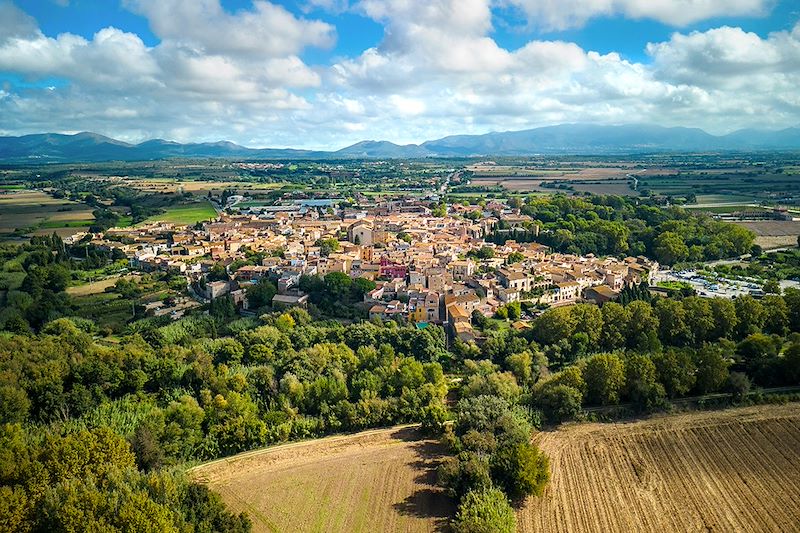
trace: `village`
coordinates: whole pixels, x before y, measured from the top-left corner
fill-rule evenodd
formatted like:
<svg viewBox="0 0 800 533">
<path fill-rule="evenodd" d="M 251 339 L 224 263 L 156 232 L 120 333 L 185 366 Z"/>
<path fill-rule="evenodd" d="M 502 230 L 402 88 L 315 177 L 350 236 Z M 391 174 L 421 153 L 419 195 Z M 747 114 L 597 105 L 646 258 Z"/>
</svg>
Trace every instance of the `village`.
<svg viewBox="0 0 800 533">
<path fill-rule="evenodd" d="M 473 312 L 490 317 L 509 304 L 524 302 L 526 311 L 511 326 L 525 329 L 536 310 L 586 301 L 600 305 L 616 298 L 624 287 L 654 280 L 659 264 L 644 257 L 606 258 L 552 253 L 539 243 L 519 243 L 509 239 L 501 246 L 484 239 L 499 227 L 538 231 L 531 219 L 499 200 L 480 206 L 450 205 L 442 217 L 435 215 L 428 200 L 400 198 L 341 208 L 336 200 L 320 199 L 286 202 L 280 205 L 222 210 L 214 221 L 187 226 L 159 222 L 130 228 L 113 228 L 92 238 L 93 245 L 120 249 L 129 259 L 131 268 L 143 272 L 166 271 L 186 276 L 189 295 L 169 307 L 157 302 L 149 312 L 179 318 L 187 309 L 229 294 L 241 313 L 252 312 L 246 289 L 266 277 L 278 287 L 271 307 L 308 306 L 308 296 L 299 289 L 301 276 L 323 276 L 336 272 L 373 281 L 376 288 L 365 293 L 361 305 L 370 319 L 395 320 L 424 327 L 428 324 L 443 325 L 453 337 L 465 342 L 478 340 L 472 325 Z M 224 265 L 227 279 L 209 280 L 209 272 Z M 255 254 L 261 258 L 257 265 L 245 260 Z"/>
</svg>

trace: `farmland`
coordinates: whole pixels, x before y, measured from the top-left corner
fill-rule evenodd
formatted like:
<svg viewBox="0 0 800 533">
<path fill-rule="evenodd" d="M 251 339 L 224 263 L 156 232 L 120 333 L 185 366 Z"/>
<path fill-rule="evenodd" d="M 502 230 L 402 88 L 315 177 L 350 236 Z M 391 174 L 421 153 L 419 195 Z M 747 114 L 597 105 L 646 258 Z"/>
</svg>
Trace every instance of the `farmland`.
<svg viewBox="0 0 800 533">
<path fill-rule="evenodd" d="M 55 232 L 63 236 L 69 235 L 83 230 L 90 225 L 94 219 L 91 208 L 84 204 L 64 199 L 57 199 L 44 192 L 37 190 L 30 190 L 8 189 L 0 193 L 0 234 L 48 234 Z"/>
<path fill-rule="evenodd" d="M 216 211 L 209 202 L 199 202 L 197 203 L 176 206 L 167 208 L 165 212 L 151 217 L 145 222 L 153 222 L 158 221 L 177 224 L 187 225 L 206 220 L 216 217 Z"/>
<path fill-rule="evenodd" d="M 766 406 L 672 416 L 624 424 L 592 424 L 576 425 L 540 435 L 540 445 L 550 456 L 552 480 L 542 499 L 532 501 L 517 515 L 521 531 L 786 531 L 794 529 L 800 521 L 800 406 L 790 404 L 783 406 Z"/>
<path fill-rule="evenodd" d="M 435 485 L 435 470 L 442 452 L 435 442 L 422 439 L 414 428 L 405 427 L 363 432 L 352 436 L 332 437 L 308 442 L 285 445 L 249 453 L 201 466 L 191 472 L 192 477 L 207 484 L 222 495 L 229 507 L 237 511 L 246 511 L 252 519 L 255 532 L 278 531 L 394 531 L 423 532 L 438 529 L 454 511 L 449 500 Z"/>
<path fill-rule="evenodd" d="M 800 520 L 800 408 L 796 403 L 782 406 L 761 406 L 658 417 L 629 423 L 569 425 L 557 430 L 538 434 L 538 444 L 550 455 L 551 483 L 541 498 L 531 499 L 517 512 L 519 531 L 790 531 Z M 433 442 L 420 439 L 412 428 L 379 430 L 282 446 L 245 454 L 198 467 L 190 475 L 221 493 L 227 504 L 252 516 L 255 531 L 428 531 L 440 528 L 451 511 L 448 500 L 435 488 L 433 471 L 442 453 Z"/>
</svg>

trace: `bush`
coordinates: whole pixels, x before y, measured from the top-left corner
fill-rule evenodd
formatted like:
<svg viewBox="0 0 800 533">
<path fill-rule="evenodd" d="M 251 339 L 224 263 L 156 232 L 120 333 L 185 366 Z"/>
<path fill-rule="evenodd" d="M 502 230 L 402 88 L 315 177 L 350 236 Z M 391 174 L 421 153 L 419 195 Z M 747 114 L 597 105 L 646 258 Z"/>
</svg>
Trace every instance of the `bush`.
<svg viewBox="0 0 800 533">
<path fill-rule="evenodd" d="M 490 470 L 493 481 L 498 487 L 502 488 L 509 498 L 516 500 L 521 500 L 530 495 L 541 495 L 549 479 L 549 462 L 547 456 L 541 452 L 537 447 L 529 443 L 521 443 L 500 448 L 492 457 L 490 463 Z"/>
<path fill-rule="evenodd" d="M 467 494 L 459 507 L 458 511 L 453 523 L 453 530 L 458 533 L 514 533 L 516 529 L 516 521 L 514 512 L 504 494 L 495 488 L 481 491 L 473 491 Z"/>
</svg>

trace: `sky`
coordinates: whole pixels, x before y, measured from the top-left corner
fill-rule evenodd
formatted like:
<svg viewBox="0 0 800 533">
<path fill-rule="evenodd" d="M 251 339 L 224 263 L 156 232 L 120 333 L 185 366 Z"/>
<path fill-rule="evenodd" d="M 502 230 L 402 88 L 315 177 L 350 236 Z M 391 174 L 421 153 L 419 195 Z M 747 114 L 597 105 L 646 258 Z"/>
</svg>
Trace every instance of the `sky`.
<svg viewBox="0 0 800 533">
<path fill-rule="evenodd" d="M 412 144 L 455 134 L 516 130 L 563 123 L 625 124 L 642 123 L 701 128 L 718 135 L 744 128 L 775 129 L 800 126 L 800 0 L 299 0 L 0 0 L 0 135 L 91 131 L 134 143 L 155 137 L 185 142 L 228 140 L 252 147 L 335 149 L 366 139 Z"/>
</svg>

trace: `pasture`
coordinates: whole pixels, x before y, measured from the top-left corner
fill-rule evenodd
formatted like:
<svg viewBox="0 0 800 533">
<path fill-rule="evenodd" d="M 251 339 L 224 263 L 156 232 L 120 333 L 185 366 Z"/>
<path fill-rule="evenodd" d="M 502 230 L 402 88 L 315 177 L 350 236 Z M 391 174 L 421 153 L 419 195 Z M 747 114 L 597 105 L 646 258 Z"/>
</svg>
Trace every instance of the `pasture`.
<svg viewBox="0 0 800 533">
<path fill-rule="evenodd" d="M 209 202 L 204 201 L 196 203 L 180 205 L 166 208 L 165 213 L 158 214 L 151 217 L 144 221 L 144 223 L 161 222 L 171 223 L 181 225 L 190 225 L 200 221 L 204 221 L 215 218 L 217 215 L 216 211 Z"/>
</svg>

